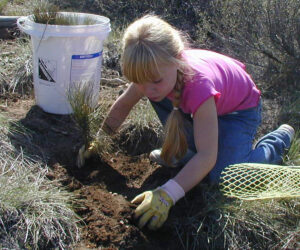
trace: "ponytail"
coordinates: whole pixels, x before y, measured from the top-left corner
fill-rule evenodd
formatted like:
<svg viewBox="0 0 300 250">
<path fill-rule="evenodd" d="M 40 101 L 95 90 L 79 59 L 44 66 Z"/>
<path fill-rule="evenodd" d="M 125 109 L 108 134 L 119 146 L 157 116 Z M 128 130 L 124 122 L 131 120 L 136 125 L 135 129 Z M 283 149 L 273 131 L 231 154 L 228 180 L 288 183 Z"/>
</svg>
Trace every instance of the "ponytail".
<svg viewBox="0 0 300 250">
<path fill-rule="evenodd" d="M 172 103 L 174 108 L 170 114 L 167 120 L 165 127 L 165 137 L 164 142 L 162 147 L 161 158 L 169 165 L 173 165 L 172 161 L 174 157 L 178 160 L 182 158 L 186 154 L 188 146 L 184 128 L 184 123 L 182 115 L 179 109 L 181 97 L 181 93 L 183 88 L 184 83 L 183 78 L 183 73 L 178 70 L 177 73 L 177 80 L 173 91 L 174 95 L 173 101 Z"/>
</svg>

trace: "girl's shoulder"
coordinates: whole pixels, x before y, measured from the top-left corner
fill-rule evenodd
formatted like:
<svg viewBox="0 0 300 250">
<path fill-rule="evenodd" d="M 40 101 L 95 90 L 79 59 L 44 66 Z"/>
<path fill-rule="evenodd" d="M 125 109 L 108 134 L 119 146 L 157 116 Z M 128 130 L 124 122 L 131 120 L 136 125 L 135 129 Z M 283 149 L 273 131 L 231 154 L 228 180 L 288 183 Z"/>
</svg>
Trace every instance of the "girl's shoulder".
<svg viewBox="0 0 300 250">
<path fill-rule="evenodd" d="M 216 56 L 223 55 L 216 52 L 210 50 L 202 49 L 187 49 L 182 52 L 182 57 L 187 60 L 192 59 L 200 59 L 216 57 Z"/>
<path fill-rule="evenodd" d="M 214 64 L 219 64 L 230 65 L 232 64 L 237 65 L 240 67 L 245 68 L 245 65 L 241 62 L 236 59 L 235 59 L 228 55 L 225 55 L 221 53 L 215 51 L 203 49 L 187 49 L 182 52 L 182 57 L 187 63 L 192 64 L 199 64 L 203 63 Z"/>
<path fill-rule="evenodd" d="M 203 76 L 207 77 L 212 78 L 216 77 L 218 75 L 222 77 L 224 72 L 236 72 L 238 71 L 243 74 L 246 72 L 246 66 L 241 62 L 229 56 L 216 52 L 208 50 L 198 49 L 190 49 L 183 51 L 182 57 L 184 61 L 185 59 L 186 64 L 196 72 Z"/>
</svg>

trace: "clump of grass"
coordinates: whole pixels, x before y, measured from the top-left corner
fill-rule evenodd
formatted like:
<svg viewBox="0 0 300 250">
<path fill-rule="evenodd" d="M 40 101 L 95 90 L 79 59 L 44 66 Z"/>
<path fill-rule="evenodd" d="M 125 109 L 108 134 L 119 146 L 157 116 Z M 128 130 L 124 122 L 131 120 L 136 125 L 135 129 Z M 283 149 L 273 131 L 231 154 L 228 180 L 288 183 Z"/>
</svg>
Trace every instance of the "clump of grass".
<svg viewBox="0 0 300 250">
<path fill-rule="evenodd" d="M 133 109 L 130 115 L 129 115 L 127 124 L 124 125 L 131 123 L 135 124 L 136 128 L 136 129 L 141 130 L 144 128 L 148 128 L 153 127 L 154 131 L 158 134 L 160 133 L 161 125 L 155 111 L 147 98 L 143 98 Z"/>
<path fill-rule="evenodd" d="M 55 182 L 46 178 L 48 168 L 40 162 L 27 157 L 23 152 L 17 153 L 9 141 L 6 135 L 9 127 L 4 118 L 2 116 L 0 127 L 1 140 L 0 149 L 0 247 L 7 249 L 36 249 L 57 248 L 64 249 L 73 244 L 79 240 L 79 230 L 77 226 L 78 218 L 73 211 L 71 207 L 75 198 L 71 194 L 64 190 Z"/>
<path fill-rule="evenodd" d="M 81 18 L 78 14 L 74 13 L 69 13 L 49 12 L 43 13 L 39 12 L 35 12 L 33 20 L 37 23 L 55 25 L 90 25 L 97 24 L 97 21 L 91 17 L 85 16 L 87 17 Z"/>
<path fill-rule="evenodd" d="M 33 89 L 33 75 L 32 62 L 32 58 L 29 58 L 16 70 L 14 78 L 13 78 L 11 83 L 10 90 L 13 93 L 18 93 L 24 96 L 24 95 L 32 93 Z"/>
<path fill-rule="evenodd" d="M 289 150 L 285 156 L 284 155 L 283 161 L 284 165 L 291 166 L 300 166 L 300 130 L 296 131 L 294 140 L 293 141 Z"/>
<path fill-rule="evenodd" d="M 32 55 L 28 38 L 19 38 L 14 45 L 14 47 L 4 44 L 1 47 L 2 54 L 0 54 L 0 74 L 1 78 L 0 83 L 0 94 L 12 94 L 16 93 L 22 96 L 31 94 L 33 89 L 33 78 L 32 59 Z"/>
<path fill-rule="evenodd" d="M 129 116 L 125 122 L 123 127 L 120 132 L 121 136 L 121 145 L 130 153 L 134 155 L 148 152 L 160 146 L 161 142 L 162 126 L 155 112 L 148 99 L 144 98 L 145 99 L 140 100 L 138 104 L 134 107 Z"/>
<path fill-rule="evenodd" d="M 281 120 L 285 123 L 287 123 L 291 125 L 296 129 L 300 129 L 300 91 L 294 91 L 291 93 L 289 93 L 289 98 L 285 98 L 285 96 L 282 98 L 284 99 L 280 115 Z"/>
<path fill-rule="evenodd" d="M 297 249 L 297 238 L 299 235 L 299 211 L 300 213 L 299 199 L 276 199 L 247 201 L 225 198 L 220 192 L 217 187 L 206 184 L 200 184 L 183 200 L 175 206 L 185 206 L 186 215 L 176 214 L 176 209 L 171 215 L 173 219 L 169 225 L 175 229 L 175 236 L 181 249 L 281 249 Z"/>
<path fill-rule="evenodd" d="M 86 15 L 83 19 L 79 14 L 73 13 L 63 13 L 59 12 L 59 8 L 55 5 L 51 4 L 47 2 L 42 2 L 36 6 L 33 12 L 33 21 L 37 23 L 53 25 L 89 25 L 96 24 L 97 22 L 94 18 L 87 16 Z"/>
<path fill-rule="evenodd" d="M 67 92 L 68 100 L 72 108 L 73 112 L 73 116 L 76 122 L 81 130 L 83 134 L 84 141 L 86 148 L 87 148 L 92 139 L 91 128 L 91 115 L 95 109 L 92 106 L 92 101 L 94 98 L 93 87 L 91 83 L 87 82 L 80 82 L 72 84 Z"/>
<path fill-rule="evenodd" d="M 110 152 L 113 148 L 117 148 L 120 146 L 133 154 L 138 154 L 143 153 L 158 146 L 160 142 L 159 140 L 162 129 L 162 127 L 155 112 L 147 99 L 142 99 L 133 109 L 120 130 L 118 135 L 114 138 L 114 142 L 112 142 L 112 138 L 100 129 L 112 103 L 117 99 L 120 89 L 120 88 L 105 87 L 101 88 L 98 106 L 94 109 L 90 108 L 89 100 L 91 100 L 91 96 L 90 87 L 84 88 L 79 87 L 86 84 L 80 84 L 76 87 L 72 87 L 68 98 L 73 110 L 73 116 L 76 122 L 81 129 L 84 139 L 85 147 L 88 148 L 91 142 L 95 142 L 99 154 L 106 152 Z"/>
<path fill-rule="evenodd" d="M 58 7 L 49 3 L 45 1 L 41 1 L 35 7 L 33 11 L 33 21 L 37 23 L 48 24 L 54 24 L 58 13 L 59 9 Z"/>
<path fill-rule="evenodd" d="M 95 100 L 95 95 L 92 83 L 86 82 L 82 82 L 72 85 L 68 92 L 68 99 L 73 111 L 72 115 L 76 123 L 80 129 L 82 133 L 85 149 L 89 148 L 90 144 L 93 142 L 96 147 L 99 154 L 110 151 L 112 143 L 110 137 L 103 132 L 100 128 L 108 107 L 105 107 L 104 103 L 96 106 L 96 108 L 94 104 Z"/>
</svg>

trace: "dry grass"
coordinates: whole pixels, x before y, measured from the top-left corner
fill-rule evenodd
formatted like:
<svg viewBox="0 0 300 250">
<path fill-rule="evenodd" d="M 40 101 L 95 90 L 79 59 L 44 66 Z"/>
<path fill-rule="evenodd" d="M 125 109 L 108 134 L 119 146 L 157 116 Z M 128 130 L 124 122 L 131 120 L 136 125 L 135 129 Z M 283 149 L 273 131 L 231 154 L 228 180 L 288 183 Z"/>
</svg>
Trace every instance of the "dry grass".
<svg viewBox="0 0 300 250">
<path fill-rule="evenodd" d="M 43 249 L 51 247 L 56 247 L 63 249 L 73 244 L 79 240 L 79 230 L 77 226 L 78 218 L 71 209 L 71 205 L 74 201 L 74 196 L 59 186 L 57 182 L 49 181 L 46 175 L 49 169 L 40 161 L 36 161 L 27 157 L 22 151 L 18 152 L 9 141 L 7 135 L 9 132 L 9 124 L 7 118 L 0 116 L 0 132 L 1 140 L 0 149 L 0 232 L 0 247 L 4 249 L 16 249 L 20 248 L 25 249 Z"/>
<path fill-rule="evenodd" d="M 281 249 L 296 249 L 299 244 L 300 224 L 299 215 L 300 206 L 299 199 L 273 199 L 257 201 L 243 201 L 236 199 L 228 199 L 222 196 L 216 187 L 204 184 L 200 184 L 195 190 L 185 198 L 185 202 L 189 204 L 190 209 L 186 211 L 186 215 L 174 215 L 177 216 L 172 226 L 176 229 L 178 239 L 181 243 L 180 249 Z M 192 198 L 193 192 L 199 195 Z M 180 206 L 179 202 L 176 206 Z"/>
<path fill-rule="evenodd" d="M 0 74 L 1 78 L 0 83 L 0 94 L 19 94 L 23 96 L 32 94 L 33 86 L 33 79 L 32 58 L 32 54 L 29 41 L 27 38 L 18 38 L 12 47 L 8 42 L 1 43 L 0 51 Z"/>
</svg>

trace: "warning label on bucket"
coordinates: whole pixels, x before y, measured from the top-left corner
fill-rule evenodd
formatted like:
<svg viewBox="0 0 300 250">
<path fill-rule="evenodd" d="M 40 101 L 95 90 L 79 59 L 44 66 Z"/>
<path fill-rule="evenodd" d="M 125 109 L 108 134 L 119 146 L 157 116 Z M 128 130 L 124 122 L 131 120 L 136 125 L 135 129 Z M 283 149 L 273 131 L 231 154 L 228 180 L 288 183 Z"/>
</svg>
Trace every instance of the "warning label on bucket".
<svg viewBox="0 0 300 250">
<path fill-rule="evenodd" d="M 71 82 L 94 81 L 99 81 L 100 72 L 101 68 L 102 51 L 99 52 L 91 54 L 79 55 L 72 55 L 70 78 L 71 78 Z"/>
<path fill-rule="evenodd" d="M 56 61 L 52 60 L 45 59 L 39 58 L 38 61 L 38 66 L 39 64 L 38 70 L 39 78 L 43 80 L 48 82 L 55 83 L 56 81 L 57 69 L 57 65 Z"/>
</svg>

